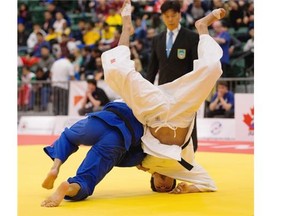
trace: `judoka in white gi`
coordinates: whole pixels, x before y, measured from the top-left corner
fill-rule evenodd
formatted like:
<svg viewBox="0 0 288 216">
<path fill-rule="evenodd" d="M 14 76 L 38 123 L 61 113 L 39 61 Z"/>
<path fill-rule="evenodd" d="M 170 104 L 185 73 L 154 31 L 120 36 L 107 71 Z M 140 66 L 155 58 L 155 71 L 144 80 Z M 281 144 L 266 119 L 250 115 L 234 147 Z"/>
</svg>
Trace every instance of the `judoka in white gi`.
<svg viewBox="0 0 288 216">
<path fill-rule="evenodd" d="M 133 26 L 131 20 L 131 7 L 130 0 L 125 0 L 125 5 L 121 13 L 123 21 L 122 32 L 118 47 L 105 52 L 101 55 L 105 80 L 112 89 L 117 92 L 132 110 L 135 116 L 145 127 L 142 139 L 142 148 L 147 155 L 139 168 L 151 173 L 154 178 L 151 181 L 152 187 L 155 191 L 164 192 L 170 191 L 173 189 L 171 193 L 182 193 L 212 191 L 217 190 L 214 182 L 208 174 L 200 165 L 196 163 L 194 153 L 191 136 L 196 112 L 207 97 L 222 73 L 220 59 L 222 56 L 222 50 L 220 47 L 209 34 L 208 27 L 215 21 L 224 17 L 226 13 L 224 9 L 217 9 L 213 11 L 205 17 L 197 21 L 195 26 L 199 34 L 200 39 L 198 47 L 198 60 L 194 60 L 194 70 L 174 81 L 160 86 L 155 86 L 143 78 L 140 73 L 135 70 L 134 62 L 130 59 L 129 40 L 131 34 L 133 34 Z M 178 184 L 173 190 L 174 179 L 186 181 Z M 190 186 L 186 182 L 192 183 Z"/>
</svg>

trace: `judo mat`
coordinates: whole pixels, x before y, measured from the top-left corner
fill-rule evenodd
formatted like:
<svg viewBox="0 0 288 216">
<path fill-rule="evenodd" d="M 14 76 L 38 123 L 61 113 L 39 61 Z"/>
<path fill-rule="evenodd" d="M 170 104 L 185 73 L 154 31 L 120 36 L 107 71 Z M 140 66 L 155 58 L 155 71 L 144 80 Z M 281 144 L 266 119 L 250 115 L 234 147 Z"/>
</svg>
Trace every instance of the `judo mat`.
<svg viewBox="0 0 288 216">
<path fill-rule="evenodd" d="M 62 167 L 52 190 L 47 190 L 41 187 L 42 182 L 46 176 L 52 165 L 51 159 L 46 156 L 42 149 L 46 145 L 29 142 L 24 144 L 18 141 L 18 216 L 86 216 L 94 215 L 105 216 L 148 216 L 165 216 L 170 216 L 175 215 L 184 216 L 188 215 L 203 216 L 246 216 L 254 214 L 254 157 L 251 145 L 248 152 L 242 151 L 247 144 L 237 144 L 239 152 L 227 153 L 227 148 L 220 147 L 218 146 L 226 146 L 218 143 L 214 151 L 221 149 L 221 152 L 215 152 L 207 150 L 207 146 L 216 146 L 211 142 L 199 142 L 199 150 L 196 154 L 196 161 L 203 166 L 214 180 L 218 188 L 218 192 L 213 192 L 182 194 L 155 193 L 150 190 L 150 174 L 139 170 L 135 167 L 129 168 L 113 168 L 111 172 L 97 185 L 92 196 L 83 201 L 77 202 L 67 201 L 63 200 L 59 207 L 51 208 L 40 207 L 40 205 L 43 200 L 53 193 L 59 184 L 66 179 L 75 175 L 77 169 L 90 147 L 80 147 L 78 151 L 72 155 Z M 225 144 L 231 147 L 231 143 Z M 226 149 L 226 153 L 222 150 Z"/>
</svg>

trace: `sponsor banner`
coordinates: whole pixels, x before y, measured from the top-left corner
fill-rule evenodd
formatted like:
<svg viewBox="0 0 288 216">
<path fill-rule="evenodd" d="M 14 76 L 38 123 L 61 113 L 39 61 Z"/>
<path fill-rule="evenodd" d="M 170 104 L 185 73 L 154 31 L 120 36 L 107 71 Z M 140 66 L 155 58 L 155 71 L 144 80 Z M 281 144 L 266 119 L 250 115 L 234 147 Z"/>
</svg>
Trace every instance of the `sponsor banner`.
<svg viewBox="0 0 288 216">
<path fill-rule="evenodd" d="M 33 135 L 52 135 L 56 119 L 55 116 L 22 116 L 20 119 L 18 127 L 18 134 Z"/>
<path fill-rule="evenodd" d="M 87 82 L 85 81 L 70 81 L 69 101 L 69 103 L 68 116 L 79 116 L 78 111 L 81 107 L 85 93 L 87 89 Z"/>
<path fill-rule="evenodd" d="M 235 140 L 235 121 L 234 119 L 216 118 L 200 118 L 198 119 L 197 120 L 197 133 L 198 139 L 207 140 Z"/>
<path fill-rule="evenodd" d="M 236 135 L 236 139 L 242 141 L 254 141 L 254 94 L 235 94 L 235 107 Z"/>
<path fill-rule="evenodd" d="M 57 116 L 56 115 L 55 126 L 53 130 L 53 135 L 59 135 L 63 132 L 66 127 L 68 128 L 70 127 L 75 123 L 80 120 L 85 118 L 85 116 Z"/>
</svg>

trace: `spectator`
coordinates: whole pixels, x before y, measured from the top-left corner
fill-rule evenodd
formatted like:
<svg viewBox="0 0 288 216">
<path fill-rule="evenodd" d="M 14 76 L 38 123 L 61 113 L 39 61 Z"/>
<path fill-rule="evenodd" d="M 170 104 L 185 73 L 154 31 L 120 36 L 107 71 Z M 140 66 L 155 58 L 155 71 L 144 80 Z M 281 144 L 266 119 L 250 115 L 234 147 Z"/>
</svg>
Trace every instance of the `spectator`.
<svg viewBox="0 0 288 216">
<path fill-rule="evenodd" d="M 133 40 L 141 39 L 142 40 L 146 38 L 147 28 L 146 19 L 147 21 L 148 15 L 144 15 L 141 19 L 141 17 L 137 17 L 135 21 L 135 29 L 134 31 Z"/>
<path fill-rule="evenodd" d="M 44 40 L 44 37 L 42 33 L 40 32 L 39 32 L 35 35 L 37 35 L 37 42 L 34 47 L 33 50 L 33 56 L 37 57 L 41 57 L 41 48 L 44 46 L 48 47 L 49 51 L 50 49 L 50 43 Z"/>
<path fill-rule="evenodd" d="M 228 31 L 228 27 L 226 22 L 222 20 L 221 21 L 217 21 L 212 24 L 212 26 L 216 34 L 214 38 L 218 44 L 219 44 L 223 51 L 223 55 L 221 59 L 220 59 L 222 67 L 223 72 L 222 77 L 227 77 L 229 76 L 230 64 L 229 45 L 230 46 L 231 37 Z"/>
<path fill-rule="evenodd" d="M 63 33 L 69 37 L 70 37 L 71 33 L 71 29 L 67 24 L 67 22 L 64 22 L 63 25 Z"/>
<path fill-rule="evenodd" d="M 33 26 L 33 30 L 32 34 L 31 32 L 27 41 L 28 51 L 29 53 L 33 53 L 32 52 L 38 40 L 37 37 L 37 33 L 40 32 L 44 37 L 46 36 L 46 32 L 42 29 L 41 30 L 41 26 L 37 23 L 36 22 Z"/>
<path fill-rule="evenodd" d="M 18 23 L 20 23 L 24 24 L 27 29 L 31 29 L 32 26 L 30 25 L 32 24 L 31 15 L 29 11 L 28 7 L 25 3 L 21 3 L 20 8 L 19 6 L 18 17 Z"/>
<path fill-rule="evenodd" d="M 95 10 L 95 11 L 97 15 L 100 14 L 104 16 L 104 17 L 108 16 L 110 7 L 109 4 L 106 3 L 106 0 L 100 0 L 96 2 L 98 3 L 97 4 Z"/>
<path fill-rule="evenodd" d="M 40 83 L 37 83 L 33 85 L 33 90 L 31 96 L 31 100 L 33 105 L 37 107 L 41 111 L 46 111 L 48 106 L 48 104 L 50 97 L 51 87 L 50 83 L 46 83 L 44 82 L 48 80 L 47 73 L 46 71 L 45 73 L 41 67 L 38 67 L 35 73 L 36 75 L 36 81 L 40 81 Z"/>
<path fill-rule="evenodd" d="M 62 8 L 57 6 L 56 3 L 57 2 L 52 2 L 50 1 L 47 5 L 47 9 L 52 15 L 54 20 L 56 20 L 56 15 L 59 11 L 63 16 L 63 17 L 66 21 L 68 26 L 72 25 L 71 24 L 71 23 L 70 19 Z"/>
<path fill-rule="evenodd" d="M 244 25 L 244 20 L 243 22 L 244 16 L 244 12 L 242 8 L 240 7 L 238 2 L 233 0 L 230 0 L 229 3 L 230 7 L 229 18 L 231 25 L 235 30 L 236 30 L 240 29 L 238 28 Z"/>
<path fill-rule="evenodd" d="M 90 21 L 91 22 L 87 22 L 85 26 L 85 30 L 86 30 L 83 36 L 83 40 L 85 45 L 88 46 L 95 46 L 96 42 L 98 42 L 100 39 L 100 35 L 97 31 L 93 29 L 94 27 L 94 23 Z"/>
<path fill-rule="evenodd" d="M 105 21 L 107 22 L 109 26 L 111 26 L 115 28 L 116 27 L 122 26 L 122 19 L 121 15 L 116 12 L 115 8 L 111 8 L 110 7 L 109 12 L 108 16 L 107 16 Z"/>
<path fill-rule="evenodd" d="M 95 70 L 96 70 L 95 59 L 92 55 L 90 47 L 84 47 L 82 50 L 83 61 L 81 66 L 80 69 L 80 75 L 85 77 L 85 78 L 90 75 L 93 75 Z"/>
<path fill-rule="evenodd" d="M 74 70 L 74 75 L 76 80 L 82 80 L 81 76 L 80 75 L 80 66 L 82 65 L 83 59 L 83 58 L 79 49 L 77 48 L 75 49 L 73 49 L 72 53 L 75 57 L 75 61 L 73 62 Z"/>
<path fill-rule="evenodd" d="M 69 37 L 64 33 L 63 32 L 61 39 L 60 47 L 61 51 L 61 57 L 67 57 L 70 53 L 67 45 L 69 41 Z"/>
<path fill-rule="evenodd" d="M 121 10 L 123 4 L 123 0 L 113 0 L 110 5 L 112 9 L 113 7 L 116 11 L 116 12 L 120 14 L 120 10 Z"/>
<path fill-rule="evenodd" d="M 103 67 L 102 64 L 101 57 L 97 57 L 95 61 L 96 61 L 96 67 L 97 67 L 95 75 L 96 77 L 98 73 L 98 77 L 99 75 L 101 78 L 104 73 Z M 101 73 L 102 75 L 100 75 Z"/>
<path fill-rule="evenodd" d="M 250 68 L 249 69 L 254 66 L 254 27 L 251 27 L 249 31 L 249 34 L 251 38 L 246 42 L 243 48 L 243 50 L 247 55 L 245 57 L 245 64 L 246 68 Z"/>
<path fill-rule="evenodd" d="M 233 118 L 234 118 L 234 96 L 233 92 L 229 91 L 228 87 L 228 83 L 224 81 L 219 81 L 217 85 L 217 91 L 213 96 L 211 100 L 208 108 L 207 117 L 209 118 L 214 117 Z"/>
<path fill-rule="evenodd" d="M 43 23 L 42 28 L 47 34 L 49 29 L 49 28 L 53 28 L 53 25 L 55 20 L 54 20 L 52 15 L 51 12 L 47 11 L 45 11 L 44 14 L 44 25 Z"/>
<path fill-rule="evenodd" d="M 57 12 L 56 15 L 56 19 L 53 25 L 54 30 L 58 37 L 58 42 L 62 41 L 61 40 L 61 36 L 64 30 L 64 23 L 67 21 L 63 18 L 63 14 L 61 12 Z"/>
<path fill-rule="evenodd" d="M 131 54 L 131 60 L 133 60 L 135 65 L 135 70 L 142 74 L 143 72 L 143 68 L 139 55 L 135 46 L 131 46 L 130 48 Z"/>
<path fill-rule="evenodd" d="M 45 80 L 49 78 L 50 74 L 50 71 L 52 66 L 55 61 L 54 57 L 51 55 L 50 50 L 47 46 L 42 46 L 41 49 L 41 57 L 39 62 L 38 63 L 38 68 L 41 68 L 43 70 L 44 74 Z"/>
<path fill-rule="evenodd" d="M 66 58 L 62 58 L 55 61 L 52 66 L 51 71 L 51 75 L 53 99 L 53 109 L 54 115 L 67 115 L 68 113 L 68 85 L 69 80 L 74 80 L 74 68 L 72 62 L 74 62 L 76 58 L 72 55 L 70 55 Z"/>
<path fill-rule="evenodd" d="M 114 36 L 110 43 L 102 43 L 100 42 L 98 47 L 100 51 L 104 52 L 105 51 L 113 48 L 117 46 L 119 42 L 120 38 L 120 30 L 118 29 L 117 28 L 114 32 Z"/>
<path fill-rule="evenodd" d="M 94 79 L 88 79 L 87 81 L 88 87 L 87 85 L 87 90 L 84 96 L 82 106 L 79 110 L 78 113 L 82 116 L 88 113 L 96 111 L 101 110 L 103 106 L 105 106 L 109 101 L 109 100 L 106 94 L 101 88 L 97 87 L 97 81 Z"/>
<path fill-rule="evenodd" d="M 249 4 L 248 2 L 247 10 L 244 11 L 244 15 L 245 13 L 243 21 L 245 24 L 246 25 L 250 28 L 254 27 L 254 2 L 250 2 Z"/>
<path fill-rule="evenodd" d="M 58 36 L 55 32 L 54 28 L 53 27 L 49 27 L 48 29 L 48 33 L 45 38 L 46 42 L 47 40 L 52 47 L 53 45 L 58 43 Z"/>
<path fill-rule="evenodd" d="M 208 11 L 208 7 L 205 2 L 204 2 L 200 0 L 194 0 L 193 3 L 189 4 L 189 5 L 186 12 L 186 18 L 188 21 L 189 28 L 194 27 L 195 22 L 201 18 L 205 16 L 205 15 Z"/>
<path fill-rule="evenodd" d="M 142 75 L 145 72 L 142 70 L 145 70 L 146 72 L 147 66 L 149 62 L 150 52 L 149 54 L 147 50 L 145 50 L 144 44 L 145 43 L 141 40 L 138 39 L 131 43 L 131 45 L 133 49 L 135 59 L 134 58 L 134 62 L 136 58 L 137 59 L 141 62 L 138 63 L 139 67 L 139 70 L 135 69 L 140 72 L 141 72 Z M 145 69 L 144 67 L 143 65 L 145 65 Z"/>
<path fill-rule="evenodd" d="M 84 19 L 80 19 L 82 20 L 79 20 L 77 24 L 78 28 L 78 29 L 73 31 L 72 33 L 72 37 L 76 40 L 74 41 L 78 41 L 82 43 L 82 44 L 84 43 L 83 38 L 83 36 L 85 32 L 85 27 L 86 23 Z"/>
<path fill-rule="evenodd" d="M 103 25 L 103 29 L 101 31 L 101 39 L 100 43 L 104 45 L 109 44 L 114 41 L 114 33 L 116 29 L 112 27 L 111 28 L 107 22 L 106 21 Z"/>
<path fill-rule="evenodd" d="M 18 101 L 19 109 L 22 110 L 30 110 L 32 109 L 31 98 L 31 92 L 32 88 L 31 81 L 35 80 L 35 75 L 34 73 L 30 71 L 29 67 L 24 65 L 22 68 L 22 73 L 20 81 L 21 81 L 19 90 L 18 95 Z"/>
<path fill-rule="evenodd" d="M 25 47 L 27 46 L 27 42 L 29 35 L 30 34 L 26 31 L 25 26 L 23 23 L 18 23 L 17 38 L 18 47 Z"/>
</svg>

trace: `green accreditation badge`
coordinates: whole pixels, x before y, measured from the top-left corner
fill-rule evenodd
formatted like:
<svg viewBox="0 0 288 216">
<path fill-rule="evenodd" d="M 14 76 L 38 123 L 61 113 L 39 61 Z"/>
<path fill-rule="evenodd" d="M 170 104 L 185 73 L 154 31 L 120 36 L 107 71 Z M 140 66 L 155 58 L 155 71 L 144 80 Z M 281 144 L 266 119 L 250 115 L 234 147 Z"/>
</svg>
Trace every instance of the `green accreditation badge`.
<svg viewBox="0 0 288 216">
<path fill-rule="evenodd" d="M 178 49 L 177 52 L 177 57 L 180 59 L 185 59 L 186 55 L 186 49 Z"/>
</svg>

